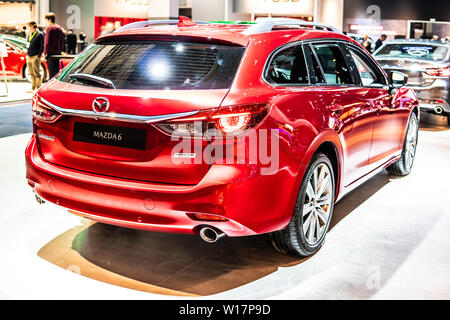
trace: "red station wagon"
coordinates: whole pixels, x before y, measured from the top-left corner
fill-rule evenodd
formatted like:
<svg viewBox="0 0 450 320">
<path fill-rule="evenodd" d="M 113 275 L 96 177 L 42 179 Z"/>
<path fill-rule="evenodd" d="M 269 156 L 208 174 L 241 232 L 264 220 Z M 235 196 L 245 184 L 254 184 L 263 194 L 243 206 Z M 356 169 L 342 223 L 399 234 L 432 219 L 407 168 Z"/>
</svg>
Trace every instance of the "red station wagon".
<svg viewBox="0 0 450 320">
<path fill-rule="evenodd" d="M 27 52 L 26 43 L 27 43 L 25 39 L 12 36 L 0 35 L 0 45 L 4 45 L 6 47 L 7 55 L 2 59 L 4 60 L 5 72 L 6 77 L 11 78 L 15 78 L 24 79 L 31 82 L 31 76 L 27 68 L 26 62 Z M 46 61 L 42 59 L 40 71 L 44 82 L 48 80 L 48 69 Z M 3 76 L 2 66 L 0 64 L 0 75 Z"/>
<path fill-rule="evenodd" d="M 389 173 L 402 176 L 409 174 L 414 162 L 419 126 L 418 102 L 413 91 L 405 86 L 408 77 L 397 72 L 386 75 L 374 59 L 356 42 L 328 26 L 291 19 L 269 19 L 253 25 L 233 25 L 197 23 L 181 17 L 179 21 L 140 22 L 98 39 L 55 78 L 41 88 L 33 99 L 33 135 L 26 149 L 27 179 L 39 202 L 48 201 L 68 209 L 72 213 L 105 223 L 153 231 L 198 234 L 205 241 L 214 242 L 225 236 L 233 237 L 268 234 L 275 248 L 286 254 L 310 256 L 320 248 L 328 230 L 335 203 L 352 190 L 387 167 Z M 222 159 L 229 150 L 232 156 Z"/>
</svg>

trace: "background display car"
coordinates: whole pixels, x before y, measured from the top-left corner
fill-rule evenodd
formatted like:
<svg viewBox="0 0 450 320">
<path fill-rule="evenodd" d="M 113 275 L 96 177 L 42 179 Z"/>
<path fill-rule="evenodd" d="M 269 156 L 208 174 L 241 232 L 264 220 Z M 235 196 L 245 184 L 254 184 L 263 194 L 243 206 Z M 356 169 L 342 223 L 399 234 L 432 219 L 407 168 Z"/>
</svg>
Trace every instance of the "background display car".
<svg viewBox="0 0 450 320">
<path fill-rule="evenodd" d="M 322 246 L 330 223 L 335 202 L 385 168 L 393 175 L 408 175 L 412 169 L 416 151 L 419 113 L 417 100 L 412 90 L 404 86 L 408 78 L 397 71 L 391 74 L 391 82 L 375 60 L 357 43 L 327 26 L 291 19 L 269 20 L 253 25 L 196 24 L 185 17 L 179 21 L 149 22 L 133 24 L 115 33 L 100 38 L 80 55 L 52 81 L 41 88 L 33 99 L 33 135 L 26 149 L 27 179 L 39 201 L 49 201 L 68 209 L 73 213 L 102 222 L 126 227 L 165 232 L 199 234 L 205 241 L 214 242 L 226 235 L 231 237 L 268 234 L 275 248 L 284 253 L 305 256 L 312 255 Z M 271 150 L 275 142 L 280 146 L 270 159 L 278 164 L 269 167 L 265 160 L 249 161 L 245 150 L 243 162 L 224 163 L 214 154 L 205 161 L 204 154 L 212 148 L 226 147 L 236 151 L 242 142 L 246 151 L 254 146 L 250 135 L 268 133 L 273 137 L 261 145 Z M 182 153 L 175 150 L 184 137 L 194 152 Z M 179 157 L 191 160 L 178 162 Z"/>
<path fill-rule="evenodd" d="M 0 39 L 4 39 L 21 48 L 26 51 L 27 46 L 27 42 L 25 38 L 20 37 L 12 35 L 2 34 L 0 34 Z"/>
<path fill-rule="evenodd" d="M 26 61 L 27 51 L 27 44 L 26 40 L 18 37 L 7 35 L 0 35 L 0 43 L 4 43 L 7 48 L 8 57 L 4 57 L 6 72 L 7 77 L 14 78 L 25 79 L 31 83 L 31 78 L 30 74 L 27 69 Z M 47 81 L 48 77 L 48 70 L 46 61 L 42 59 L 41 62 L 41 73 L 43 76 L 43 82 Z"/>
<path fill-rule="evenodd" d="M 395 41 L 387 42 L 374 53 L 375 58 L 387 72 L 394 70 L 401 71 L 409 76 L 408 87 L 413 88 L 419 100 L 421 110 L 447 116 L 448 123 L 450 127 L 450 43 L 443 43 L 438 41 L 422 40 L 397 40 Z"/>
</svg>

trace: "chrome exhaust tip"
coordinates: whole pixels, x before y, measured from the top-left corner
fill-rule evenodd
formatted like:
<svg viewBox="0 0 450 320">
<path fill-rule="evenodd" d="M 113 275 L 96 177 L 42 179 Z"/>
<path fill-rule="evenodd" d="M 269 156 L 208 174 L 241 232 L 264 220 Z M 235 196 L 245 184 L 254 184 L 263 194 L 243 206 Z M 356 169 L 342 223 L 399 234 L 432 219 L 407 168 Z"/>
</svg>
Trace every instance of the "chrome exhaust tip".
<svg viewBox="0 0 450 320">
<path fill-rule="evenodd" d="M 214 243 L 221 239 L 225 237 L 226 235 L 225 233 L 217 229 L 209 227 L 203 227 L 200 231 L 200 237 L 206 242 L 210 243 Z"/>
<path fill-rule="evenodd" d="M 45 202 L 45 200 L 44 200 L 36 194 L 35 193 L 35 198 L 38 204 L 44 204 Z"/>
<path fill-rule="evenodd" d="M 443 108 L 441 106 L 437 106 L 437 108 L 436 106 L 434 110 L 435 112 L 435 113 L 439 115 L 443 113 Z"/>
</svg>

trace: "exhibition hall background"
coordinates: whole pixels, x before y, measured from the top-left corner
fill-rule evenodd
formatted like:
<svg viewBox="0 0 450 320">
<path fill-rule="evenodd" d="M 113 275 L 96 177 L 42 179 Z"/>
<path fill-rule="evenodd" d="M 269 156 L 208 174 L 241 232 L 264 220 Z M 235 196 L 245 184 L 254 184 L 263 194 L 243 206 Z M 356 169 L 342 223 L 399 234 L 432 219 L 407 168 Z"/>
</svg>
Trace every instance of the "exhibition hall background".
<svg viewBox="0 0 450 320">
<path fill-rule="evenodd" d="M 441 2 L 437 11 L 432 1 L 422 0 L 411 1 L 405 0 L 394 1 L 382 0 L 209 0 L 69 0 L 17 0 L 15 1 L 0 1 L 0 27 L 22 25 L 31 20 L 37 20 L 39 25 L 44 25 L 43 15 L 49 11 L 55 12 L 57 17 L 57 23 L 67 30 L 73 29 L 76 34 L 85 33 L 87 42 L 90 43 L 101 34 L 103 28 L 109 22 L 118 22 L 123 25 L 131 22 L 148 19 L 165 19 L 185 15 L 197 20 L 216 20 L 220 21 L 245 20 L 253 20 L 259 17 L 294 17 L 312 21 L 325 22 L 347 32 L 358 33 L 367 33 L 375 37 L 385 32 L 390 38 L 413 37 L 422 36 L 413 33 L 415 27 L 411 22 L 419 21 L 450 21 L 450 2 Z M 425 32 L 430 34 L 445 35 L 449 33 L 450 27 L 448 23 L 441 24 L 435 23 L 427 27 Z"/>
</svg>

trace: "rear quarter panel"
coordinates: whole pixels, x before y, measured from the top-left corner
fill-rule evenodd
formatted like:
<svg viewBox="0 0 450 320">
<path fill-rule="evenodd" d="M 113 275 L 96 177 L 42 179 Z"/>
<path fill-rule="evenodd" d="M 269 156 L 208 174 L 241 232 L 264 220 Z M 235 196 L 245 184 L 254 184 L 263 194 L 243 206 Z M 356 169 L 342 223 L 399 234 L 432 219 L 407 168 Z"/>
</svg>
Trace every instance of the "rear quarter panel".
<svg viewBox="0 0 450 320">
<path fill-rule="evenodd" d="M 272 108 L 268 117 L 257 129 L 272 129 L 276 131 L 279 138 L 280 148 L 279 146 L 280 168 L 289 171 L 289 175 L 285 175 L 283 180 L 277 181 L 277 186 L 283 190 L 284 196 L 289 205 L 281 214 L 287 218 L 286 223 L 287 224 L 294 208 L 304 173 L 313 155 L 323 142 L 327 141 L 334 144 L 338 155 L 342 153 L 342 146 L 339 135 L 333 128 L 336 124 L 330 116 L 326 101 L 315 101 L 321 96 L 317 94 L 317 88 L 309 86 L 289 87 L 274 87 L 266 83 L 262 77 L 266 62 L 272 52 L 280 46 L 286 43 L 286 38 L 277 37 L 268 39 L 260 36 L 254 38 L 245 53 L 241 65 L 238 70 L 233 86 L 221 105 L 223 107 L 241 104 L 264 103 L 269 103 Z M 342 158 L 338 156 L 339 161 L 339 173 L 343 172 L 342 168 L 343 164 Z M 292 42 L 300 39 L 293 37 Z"/>
</svg>

